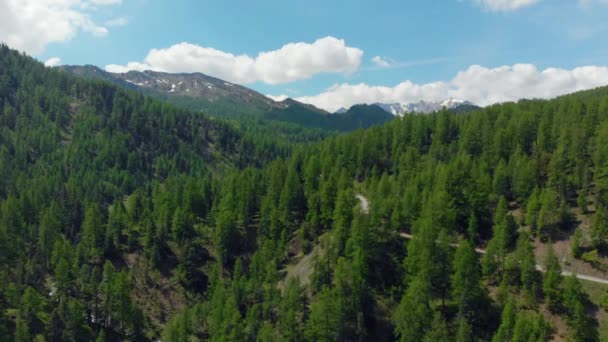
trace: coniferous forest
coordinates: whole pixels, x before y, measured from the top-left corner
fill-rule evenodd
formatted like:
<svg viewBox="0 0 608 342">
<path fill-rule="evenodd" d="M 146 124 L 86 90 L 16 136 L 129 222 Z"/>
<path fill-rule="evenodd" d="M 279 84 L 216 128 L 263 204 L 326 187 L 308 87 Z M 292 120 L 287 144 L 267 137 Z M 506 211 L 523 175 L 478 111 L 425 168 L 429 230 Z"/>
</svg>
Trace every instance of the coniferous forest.
<svg viewBox="0 0 608 342">
<path fill-rule="evenodd" d="M 410 114 L 364 130 L 338 134 L 286 125 L 266 127 L 253 119 L 245 123 L 213 118 L 101 81 L 86 80 L 48 67 L 5 46 L 0 49 L 0 340 L 13 341 L 434 341 L 598 341 L 608 338 L 608 286 L 574 276 L 573 272 L 601 278 L 608 250 L 608 88 L 600 88 L 546 100 L 529 100 L 495 105 L 467 113 L 437 112 L 427 115 Z"/>
</svg>

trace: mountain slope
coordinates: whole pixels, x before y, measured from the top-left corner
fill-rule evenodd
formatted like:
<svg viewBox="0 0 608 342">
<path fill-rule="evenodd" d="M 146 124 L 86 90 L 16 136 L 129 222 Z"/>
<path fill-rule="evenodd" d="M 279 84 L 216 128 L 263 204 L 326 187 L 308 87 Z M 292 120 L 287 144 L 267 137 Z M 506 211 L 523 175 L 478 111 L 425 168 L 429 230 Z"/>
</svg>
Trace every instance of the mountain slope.
<svg viewBox="0 0 608 342">
<path fill-rule="evenodd" d="M 227 98 L 231 99 L 236 103 L 258 108 L 272 107 L 275 102 L 261 94 L 248 88 L 199 73 L 166 73 L 147 70 L 142 72 L 136 71 L 130 71 L 126 73 L 110 73 L 92 65 L 78 66 L 58 66 L 58 69 L 90 79 L 101 79 L 115 83 L 121 86 L 153 94 L 169 97 L 187 97 L 195 99 L 203 99 L 212 102 Z"/>
<path fill-rule="evenodd" d="M 296 330 L 305 341 L 332 340 L 417 341 L 450 340 L 449 336 L 465 335 L 467 341 L 516 340 L 546 341 L 568 337 L 580 341 L 599 341 L 595 319 L 606 328 L 605 311 L 594 302 L 588 302 L 576 277 L 563 277 L 560 268 L 570 266 L 570 245 L 563 240 L 580 233 L 577 249 L 599 256 L 594 262 L 603 279 L 608 279 L 606 249 L 593 247 L 592 238 L 604 245 L 608 243 L 606 212 L 608 205 L 608 87 L 543 101 L 537 100 L 497 105 L 457 116 L 444 111 L 423 115 L 408 115 L 381 126 L 330 137 L 323 142 L 307 146 L 287 160 L 278 161 L 259 171 L 266 184 L 237 199 L 231 190 L 257 180 L 247 173 L 229 179 L 219 211 L 245 207 L 252 202 L 262 204 L 250 217 L 258 223 L 255 244 L 250 239 L 252 229 L 242 229 L 230 246 L 224 247 L 222 266 L 233 271 L 214 284 L 211 298 L 204 299 L 184 310 L 168 324 L 163 340 L 176 341 L 184 329 L 190 338 L 264 339 L 290 340 Z M 536 251 L 555 247 L 555 256 L 541 257 Z M 356 207 L 358 195 L 369 199 L 368 206 Z M 591 215 L 602 225 L 591 234 Z M 243 256 L 241 245 L 257 246 Z M 263 304 L 275 308 L 270 314 L 261 309 Z M 538 272 L 534 264 L 542 262 L 545 272 Z M 205 324 L 229 316 L 222 324 Z M 587 215 L 571 217 L 580 213 L 579 202 Z M 400 236 L 413 238 L 405 243 Z"/>
<path fill-rule="evenodd" d="M 286 156 L 289 152 L 268 135 L 245 135 L 226 122 L 210 118 L 105 82 L 86 80 L 50 68 L 0 44 L 0 207 L 0 340 L 19 340 L 17 329 L 25 325 L 28 335 L 21 340 L 94 340 L 97 334 L 106 333 L 109 340 L 147 340 L 145 334 L 158 334 L 167 317 L 185 302 L 183 291 L 188 286 L 205 286 L 206 276 L 201 270 L 177 274 L 174 263 L 210 258 L 207 245 L 197 239 L 189 248 L 197 251 L 196 258 L 190 259 L 182 253 L 185 249 L 160 242 L 172 237 L 192 238 L 195 220 L 188 215 L 180 216 L 178 206 L 197 208 L 197 225 L 210 213 L 211 200 L 203 194 L 213 193 L 212 179 L 239 169 L 263 165 L 270 160 Z M 151 214 L 153 196 L 156 206 L 165 206 L 165 214 Z M 163 268 L 167 273 L 149 269 L 150 261 Z M 18 270 L 25 263 L 30 264 L 24 274 Z M 145 253 L 139 248 L 144 245 L 154 248 Z M 97 304 L 90 306 L 85 297 L 93 298 Z"/>
<path fill-rule="evenodd" d="M 133 89 L 176 104 L 191 110 L 201 111 L 217 117 L 230 118 L 256 117 L 266 120 L 273 120 L 297 124 L 302 126 L 335 131 L 347 131 L 382 123 L 388 120 L 386 116 L 370 108 L 376 115 L 360 113 L 339 117 L 332 117 L 324 110 L 290 99 L 277 102 L 251 89 L 199 73 L 183 73 L 175 74 L 151 71 L 132 71 L 125 73 L 111 73 L 90 65 L 85 66 L 60 66 L 59 69 L 85 78 L 105 80 L 126 88 Z M 365 119 L 361 120 L 364 115 Z"/>
</svg>

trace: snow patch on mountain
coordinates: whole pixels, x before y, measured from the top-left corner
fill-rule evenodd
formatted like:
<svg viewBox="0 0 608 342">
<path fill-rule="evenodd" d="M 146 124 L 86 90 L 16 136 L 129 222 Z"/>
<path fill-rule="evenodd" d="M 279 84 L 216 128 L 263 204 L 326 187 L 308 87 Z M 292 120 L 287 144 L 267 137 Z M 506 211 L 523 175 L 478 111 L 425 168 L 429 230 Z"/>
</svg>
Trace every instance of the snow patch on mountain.
<svg viewBox="0 0 608 342">
<path fill-rule="evenodd" d="M 453 109 L 465 105 L 469 105 L 474 106 L 474 104 L 469 101 L 451 98 L 441 101 L 427 101 L 421 100 L 417 102 L 404 104 L 400 103 L 373 103 L 388 112 L 396 116 L 402 116 L 407 113 L 430 113 L 444 109 Z"/>
</svg>

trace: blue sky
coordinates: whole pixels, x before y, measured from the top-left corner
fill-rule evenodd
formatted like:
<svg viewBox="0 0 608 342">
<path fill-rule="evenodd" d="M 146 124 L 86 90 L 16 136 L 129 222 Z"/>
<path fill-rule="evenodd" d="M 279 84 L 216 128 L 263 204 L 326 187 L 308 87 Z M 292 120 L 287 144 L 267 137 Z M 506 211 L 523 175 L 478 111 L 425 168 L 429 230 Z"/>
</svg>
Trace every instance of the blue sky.
<svg viewBox="0 0 608 342">
<path fill-rule="evenodd" d="M 265 94 L 292 96 L 330 110 L 357 102 L 434 100 L 448 96 L 462 97 L 485 104 L 516 99 L 530 93 L 517 93 L 526 77 L 535 97 L 548 97 L 571 91 L 608 83 L 608 0 L 474 0 L 380 1 L 290 1 L 94 0 L 0 0 L 0 22 L 8 16 L 8 24 L 0 24 L 0 40 L 34 55 L 41 60 L 64 64 L 92 64 L 115 71 L 149 68 L 166 71 L 199 71 L 246 85 Z M 56 15 L 39 33 L 20 18 L 28 2 L 41 8 L 30 12 L 28 17 Z M 255 59 L 260 53 L 275 51 L 290 43 L 304 43 L 279 53 L 264 63 Z M 495 88 L 501 94 L 485 94 L 484 86 Z M 146 59 L 152 49 L 160 50 L 154 58 Z M 558 72 L 544 73 L 549 68 L 557 68 Z M 63 25 L 59 33 L 49 32 Z M 564 84 L 563 77 L 570 77 L 568 84 Z M 505 82 L 513 82 L 509 87 L 503 88 Z M 243 55 L 250 59 L 236 58 Z"/>
</svg>

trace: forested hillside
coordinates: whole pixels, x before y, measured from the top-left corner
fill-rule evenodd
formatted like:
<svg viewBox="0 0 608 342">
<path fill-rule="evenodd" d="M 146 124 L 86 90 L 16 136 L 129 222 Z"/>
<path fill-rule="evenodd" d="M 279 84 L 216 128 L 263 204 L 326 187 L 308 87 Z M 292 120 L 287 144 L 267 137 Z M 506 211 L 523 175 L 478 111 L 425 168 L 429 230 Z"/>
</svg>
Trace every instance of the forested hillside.
<svg viewBox="0 0 608 342">
<path fill-rule="evenodd" d="M 293 145 L 251 131 L 244 135 L 232 126 L 104 83 L 76 79 L 3 47 L 0 52 L 0 240 L 0 338 L 21 341 L 141 340 L 286 341 L 545 341 L 552 340 L 599 341 L 605 323 L 600 320 L 605 309 L 586 293 L 586 285 L 576 277 L 562 275 L 564 251 L 552 249 L 554 240 L 568 241 L 578 262 L 605 274 L 608 232 L 608 87 L 542 101 L 524 101 L 493 106 L 465 114 L 408 115 L 377 127 L 329 137 L 317 144 Z"/>
<path fill-rule="evenodd" d="M 0 315 L 0 336 L 24 340 L 41 333 L 57 340 L 82 339 L 93 334 L 87 322 L 100 322 L 100 311 L 88 312 L 88 318 L 73 311 L 86 309 L 87 297 L 97 302 L 98 285 L 104 281 L 104 261 L 121 257 L 145 244 L 149 246 L 164 239 L 167 232 L 156 234 L 149 225 L 129 226 L 127 233 L 124 219 L 131 209 L 141 208 L 142 200 L 150 198 L 152 189 L 166 189 L 172 181 L 176 186 L 167 190 L 180 192 L 187 187 L 191 188 L 182 199 L 187 202 L 197 202 L 198 213 L 206 214 L 201 204 L 211 198 L 200 199 L 196 191 L 215 191 L 209 179 L 230 169 L 264 165 L 268 161 L 289 153 L 290 145 L 279 138 L 252 132 L 245 135 L 228 124 L 101 82 L 83 81 L 49 68 L 2 45 L 0 51 L 0 192 Z M 116 297 L 106 304 L 102 325 L 121 327 L 116 332 L 124 334 L 128 326 L 132 335 L 141 333 L 133 325 L 141 311 L 129 299 L 131 283 L 125 283 L 127 272 L 118 272 L 115 278 L 105 280 Z M 32 299 L 36 312 L 29 312 L 23 301 L 26 292 Z M 111 215 L 114 228 L 105 227 Z M 122 311 L 120 319 L 111 316 L 118 310 Z M 195 182 L 204 187 L 195 191 Z"/>
<path fill-rule="evenodd" d="M 251 127 L 257 129 L 268 126 L 270 129 L 266 133 L 300 131 L 292 136 L 299 142 L 313 140 L 321 134 L 326 136 L 335 131 L 351 131 L 383 123 L 391 120 L 393 116 L 379 107 L 357 106 L 340 115 L 331 114 L 321 109 L 289 98 L 282 101 L 275 101 L 249 88 L 199 73 L 179 73 L 175 74 L 151 71 L 131 71 L 127 73 L 111 73 L 94 66 L 60 66 L 58 69 L 86 79 L 104 80 L 128 89 L 134 90 L 192 111 L 201 111 L 209 115 L 238 122 L 248 122 L 243 128 L 247 130 Z M 261 125 L 254 124 L 259 121 Z"/>
</svg>

